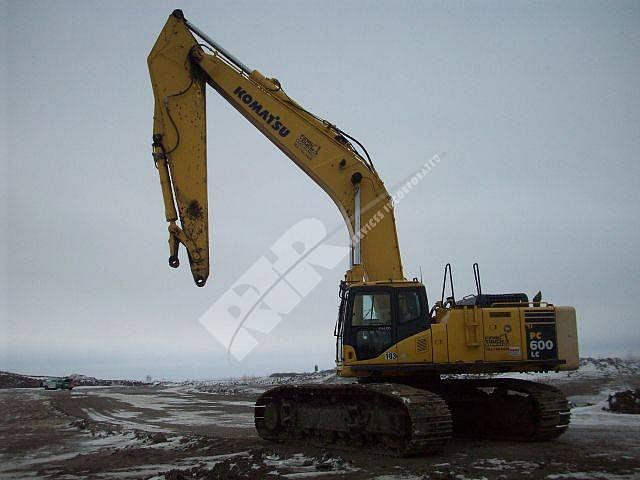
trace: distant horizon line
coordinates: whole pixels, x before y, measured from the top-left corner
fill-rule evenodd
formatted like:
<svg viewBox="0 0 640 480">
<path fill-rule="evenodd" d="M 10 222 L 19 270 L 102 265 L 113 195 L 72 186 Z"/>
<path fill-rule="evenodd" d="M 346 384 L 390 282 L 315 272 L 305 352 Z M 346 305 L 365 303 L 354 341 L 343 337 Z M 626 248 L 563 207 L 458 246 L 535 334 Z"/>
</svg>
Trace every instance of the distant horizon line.
<svg viewBox="0 0 640 480">
<path fill-rule="evenodd" d="M 279 371 L 275 371 L 265 374 L 254 374 L 256 373 L 227 376 L 215 377 L 154 377 L 150 374 L 139 377 L 108 378 L 76 373 L 72 373 L 64 375 L 44 375 L 28 373 L 24 373 L 0 369 L 0 375 L 16 375 L 24 377 L 36 379 L 47 378 L 60 378 L 76 376 L 91 379 L 98 381 L 110 381 L 114 382 L 123 381 L 141 381 L 139 378 L 151 377 L 151 382 L 181 382 L 188 381 L 197 382 L 233 380 L 241 379 L 262 378 L 269 377 L 275 375 L 284 375 L 288 374 L 299 375 L 307 375 L 319 374 L 333 370 L 335 368 L 324 368 L 317 371 L 289 371 L 283 372 Z M 640 362 L 640 355 L 635 354 L 622 357 L 620 356 L 603 355 L 601 356 L 591 356 L 580 357 L 580 361 L 587 360 L 618 360 L 626 362 Z"/>
</svg>

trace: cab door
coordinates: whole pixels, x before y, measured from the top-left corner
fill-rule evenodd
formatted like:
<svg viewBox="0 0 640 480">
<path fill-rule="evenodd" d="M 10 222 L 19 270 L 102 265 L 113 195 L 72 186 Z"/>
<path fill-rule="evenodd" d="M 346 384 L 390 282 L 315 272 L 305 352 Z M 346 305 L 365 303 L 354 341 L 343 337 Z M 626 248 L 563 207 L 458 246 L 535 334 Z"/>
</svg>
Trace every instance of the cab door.
<svg viewBox="0 0 640 480">
<path fill-rule="evenodd" d="M 352 346 L 355 351 L 357 360 L 369 360 L 379 356 L 396 343 L 396 329 L 393 321 L 395 306 L 392 288 L 376 288 L 374 289 L 355 289 L 349 292 L 349 305 L 344 333 L 344 344 Z M 391 353 L 389 360 L 397 360 Z"/>
</svg>

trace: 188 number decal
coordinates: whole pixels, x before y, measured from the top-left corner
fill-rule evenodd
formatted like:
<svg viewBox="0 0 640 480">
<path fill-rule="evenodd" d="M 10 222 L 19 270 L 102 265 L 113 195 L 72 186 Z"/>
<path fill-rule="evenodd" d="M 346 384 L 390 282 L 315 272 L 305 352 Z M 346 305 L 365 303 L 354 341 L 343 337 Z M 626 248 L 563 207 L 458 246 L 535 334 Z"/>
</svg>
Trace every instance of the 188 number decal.
<svg viewBox="0 0 640 480">
<path fill-rule="evenodd" d="M 393 352 L 389 352 L 385 354 L 385 359 L 388 360 L 396 360 L 397 358 L 397 353 Z"/>
</svg>

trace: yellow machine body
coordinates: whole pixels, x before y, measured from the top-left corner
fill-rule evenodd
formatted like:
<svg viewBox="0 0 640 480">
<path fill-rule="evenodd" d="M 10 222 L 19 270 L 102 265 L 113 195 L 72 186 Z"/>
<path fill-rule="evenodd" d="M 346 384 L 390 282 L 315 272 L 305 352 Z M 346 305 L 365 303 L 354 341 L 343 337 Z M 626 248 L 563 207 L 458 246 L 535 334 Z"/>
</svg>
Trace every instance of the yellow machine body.
<svg viewBox="0 0 640 480">
<path fill-rule="evenodd" d="M 525 304 L 493 307 L 464 306 L 448 308 L 437 307 L 435 317 L 423 330 L 395 342 L 376 357 L 360 360 L 353 346 L 343 345 L 337 360 L 338 370 L 342 376 L 353 377 L 375 376 L 379 377 L 413 376 L 428 374 L 484 373 L 576 370 L 579 364 L 576 315 L 574 307 L 559 307 L 549 304 L 542 306 Z M 402 289 L 398 284 L 388 284 L 387 287 Z"/>
</svg>

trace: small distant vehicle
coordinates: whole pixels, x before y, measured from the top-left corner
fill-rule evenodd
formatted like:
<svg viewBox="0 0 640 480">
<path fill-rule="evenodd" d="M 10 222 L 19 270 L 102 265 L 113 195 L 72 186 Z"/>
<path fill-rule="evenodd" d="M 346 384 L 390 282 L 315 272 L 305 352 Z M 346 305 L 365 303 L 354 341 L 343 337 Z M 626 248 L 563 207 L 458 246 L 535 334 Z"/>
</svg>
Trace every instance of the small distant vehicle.
<svg viewBox="0 0 640 480">
<path fill-rule="evenodd" d="M 45 390 L 71 390 L 73 387 L 73 379 L 68 377 L 64 378 L 51 378 L 43 381 L 42 385 Z"/>
</svg>

